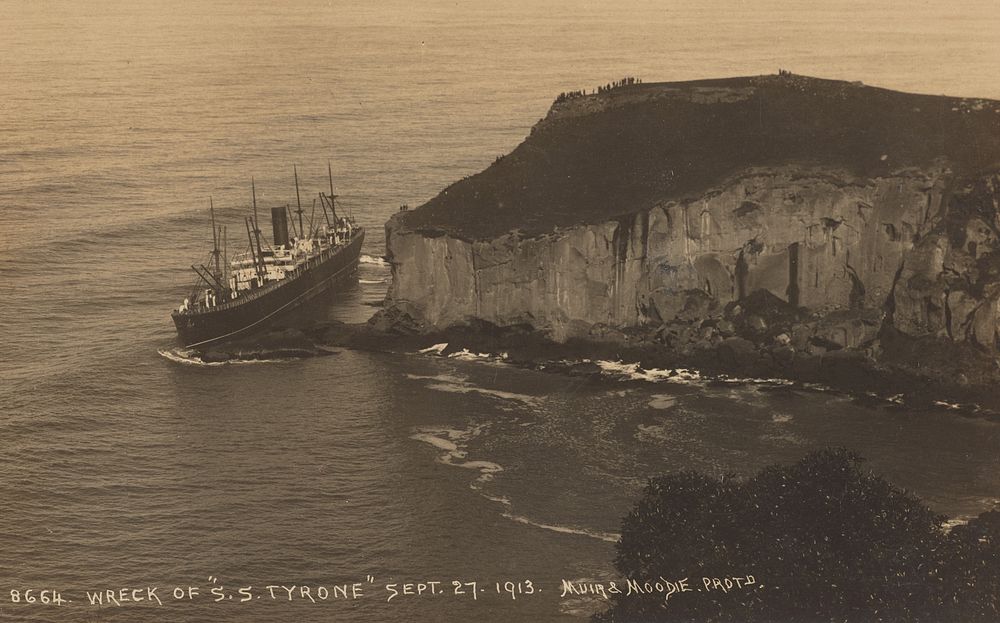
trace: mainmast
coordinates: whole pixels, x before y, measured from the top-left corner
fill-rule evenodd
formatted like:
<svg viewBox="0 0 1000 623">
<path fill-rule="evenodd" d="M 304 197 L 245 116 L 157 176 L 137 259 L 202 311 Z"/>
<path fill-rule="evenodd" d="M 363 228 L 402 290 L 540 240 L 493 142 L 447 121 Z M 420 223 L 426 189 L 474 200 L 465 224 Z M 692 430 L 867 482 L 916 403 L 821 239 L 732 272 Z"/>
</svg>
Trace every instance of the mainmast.
<svg viewBox="0 0 1000 623">
<path fill-rule="evenodd" d="M 230 267 L 228 253 L 228 235 L 227 226 L 221 226 L 221 234 L 223 257 L 222 267 L 224 267 L 223 276 L 223 280 L 226 284 L 228 289 L 229 281 Z"/>
<path fill-rule="evenodd" d="M 263 276 L 261 270 L 261 265 L 255 250 L 254 239 L 251 230 L 251 225 L 252 217 L 246 217 L 245 220 L 246 229 L 248 236 L 250 251 L 254 262 L 255 272 L 257 273 L 259 281 L 263 284 Z"/>
<path fill-rule="evenodd" d="M 212 253 L 215 267 L 215 275 L 221 275 L 221 270 L 219 240 L 219 231 L 218 233 L 214 212 L 214 205 L 211 195 L 210 198 L 210 209 L 213 238 L 213 249 Z"/>
<path fill-rule="evenodd" d="M 333 188 L 332 171 L 332 166 L 328 160 L 328 170 L 330 189 L 330 193 L 327 198 L 330 204 L 331 212 L 334 224 L 338 223 L 337 222 L 337 218 L 335 206 L 335 198 L 338 196 L 334 194 Z M 320 193 L 322 197 L 324 193 Z"/>
<path fill-rule="evenodd" d="M 260 237 L 261 232 L 258 225 L 259 221 L 258 220 L 254 178 L 252 176 L 251 181 L 252 185 L 253 217 L 253 231 L 256 242 L 256 249 L 257 251 L 256 258 L 258 265 L 257 271 L 263 284 L 264 262 Z"/>
<path fill-rule="evenodd" d="M 303 224 L 303 210 L 301 204 L 296 166 L 293 164 L 293 173 L 295 178 L 295 182 L 297 202 L 297 208 L 296 213 L 298 214 L 299 222 L 299 230 L 303 239 L 305 238 L 305 232 Z"/>
<path fill-rule="evenodd" d="M 291 215 L 290 207 L 286 204 L 285 208 L 285 212 L 288 220 L 291 224 L 293 232 L 296 238 L 301 238 L 300 234 L 295 229 L 295 223 L 293 218 Z"/>
<path fill-rule="evenodd" d="M 317 228 L 315 228 L 314 223 L 315 211 L 316 201 L 317 200 L 313 199 L 310 220 L 310 234 L 311 238 L 314 235 Z"/>
</svg>

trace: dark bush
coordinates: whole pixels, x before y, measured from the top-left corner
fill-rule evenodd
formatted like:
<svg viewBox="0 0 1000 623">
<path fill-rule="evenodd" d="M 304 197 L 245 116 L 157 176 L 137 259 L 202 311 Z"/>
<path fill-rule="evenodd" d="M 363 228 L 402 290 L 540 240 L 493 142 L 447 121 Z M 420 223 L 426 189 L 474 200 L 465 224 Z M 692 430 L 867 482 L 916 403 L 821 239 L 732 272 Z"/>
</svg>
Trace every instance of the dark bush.
<svg viewBox="0 0 1000 623">
<path fill-rule="evenodd" d="M 616 566 L 623 577 L 640 581 L 688 577 L 692 591 L 665 596 L 662 592 L 615 595 L 611 609 L 595 617 L 595 621 L 625 623 L 667 621 L 1000 621 L 1000 513 L 989 512 L 948 532 L 944 527 L 945 517 L 937 516 L 916 498 L 860 467 L 860 457 L 842 449 L 812 453 L 792 466 L 770 466 L 749 480 L 717 479 L 688 472 L 653 479 L 623 525 Z M 753 575 L 754 584 L 706 590 L 701 578 L 733 578 Z"/>
</svg>

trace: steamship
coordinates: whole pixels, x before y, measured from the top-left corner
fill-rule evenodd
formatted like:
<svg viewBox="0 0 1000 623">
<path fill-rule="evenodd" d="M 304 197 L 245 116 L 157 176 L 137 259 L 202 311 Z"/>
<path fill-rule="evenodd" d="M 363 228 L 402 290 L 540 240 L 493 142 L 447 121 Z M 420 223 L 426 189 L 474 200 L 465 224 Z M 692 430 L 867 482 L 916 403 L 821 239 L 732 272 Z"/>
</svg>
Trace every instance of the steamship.
<svg viewBox="0 0 1000 623">
<path fill-rule="evenodd" d="M 191 294 L 171 315 L 177 330 L 179 342 L 187 348 L 200 348 L 249 334 L 263 328 L 280 315 L 303 304 L 356 271 L 365 232 L 352 218 L 337 215 L 336 196 L 333 192 L 332 169 L 330 175 L 330 194 L 319 193 L 322 218 L 317 219 L 315 200 L 309 221 L 304 220 L 296 169 L 295 176 L 298 229 L 289 206 L 271 208 L 272 241 L 268 244 L 258 225 L 255 187 L 252 180 L 253 214 L 244 218 L 248 248 L 229 259 L 226 229 L 215 224 L 214 206 L 210 205 L 213 236 L 213 249 L 208 263 L 191 267 L 199 277 Z"/>
</svg>

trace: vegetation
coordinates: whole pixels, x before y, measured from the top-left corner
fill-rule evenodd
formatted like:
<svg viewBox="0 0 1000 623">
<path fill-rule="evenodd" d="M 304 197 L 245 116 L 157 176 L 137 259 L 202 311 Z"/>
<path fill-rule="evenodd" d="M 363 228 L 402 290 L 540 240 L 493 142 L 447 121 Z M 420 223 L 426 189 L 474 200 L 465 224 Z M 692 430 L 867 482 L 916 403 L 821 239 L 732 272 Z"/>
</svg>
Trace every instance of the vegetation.
<svg viewBox="0 0 1000 623">
<path fill-rule="evenodd" d="M 492 238 L 517 228 L 527 234 L 548 232 L 557 227 L 604 221 L 621 214 L 647 209 L 660 202 L 699 196 L 729 176 L 751 167 L 798 165 L 827 167 L 866 177 L 884 175 L 904 167 L 928 165 L 943 156 L 960 178 L 1000 162 L 1000 105 L 996 102 L 902 93 L 845 82 L 785 75 L 675 83 L 638 83 L 629 77 L 598 88 L 598 94 L 563 93 L 550 113 L 514 151 L 484 171 L 456 183 L 419 208 L 406 213 L 403 223 L 411 229 L 444 231 L 466 239 Z"/>
<path fill-rule="evenodd" d="M 594 619 L 601 622 L 706 621 L 1000 621 L 1000 513 L 992 511 L 947 531 L 944 521 L 913 496 L 860 467 L 861 458 L 841 448 L 813 453 L 791 466 L 770 466 L 748 480 L 716 479 L 696 473 L 680 473 L 651 480 L 640 501 L 625 520 L 615 566 L 626 579 L 689 578 L 690 592 L 675 593 L 667 600 L 662 592 L 616 595 L 611 608 Z M 725 590 L 705 588 L 701 578 L 745 577 L 752 574 L 755 583 Z"/>
</svg>

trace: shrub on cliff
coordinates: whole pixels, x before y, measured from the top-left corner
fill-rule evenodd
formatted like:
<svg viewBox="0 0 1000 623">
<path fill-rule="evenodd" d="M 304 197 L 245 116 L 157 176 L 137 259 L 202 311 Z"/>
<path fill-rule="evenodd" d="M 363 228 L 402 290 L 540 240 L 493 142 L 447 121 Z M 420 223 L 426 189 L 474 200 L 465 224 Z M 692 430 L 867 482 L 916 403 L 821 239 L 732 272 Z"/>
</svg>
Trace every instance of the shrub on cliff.
<svg viewBox="0 0 1000 623">
<path fill-rule="evenodd" d="M 641 581 L 689 577 L 690 592 L 678 592 L 665 599 L 662 592 L 616 595 L 611 609 L 594 618 L 601 622 L 702 621 L 998 621 L 1000 597 L 1000 513 L 988 513 L 947 533 L 942 527 L 945 518 L 934 514 L 916 498 L 860 467 L 861 459 L 844 449 L 814 452 L 792 466 L 770 466 L 749 480 L 717 479 L 689 472 L 652 479 L 639 502 L 624 522 L 615 565 L 624 577 Z M 701 578 L 745 577 L 752 574 L 754 584 L 706 587 Z"/>
</svg>

